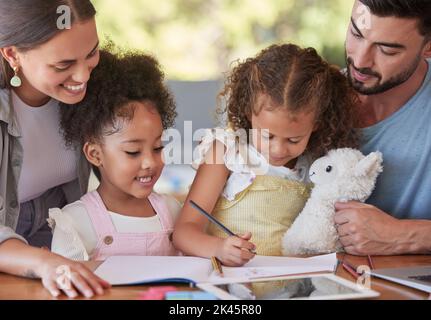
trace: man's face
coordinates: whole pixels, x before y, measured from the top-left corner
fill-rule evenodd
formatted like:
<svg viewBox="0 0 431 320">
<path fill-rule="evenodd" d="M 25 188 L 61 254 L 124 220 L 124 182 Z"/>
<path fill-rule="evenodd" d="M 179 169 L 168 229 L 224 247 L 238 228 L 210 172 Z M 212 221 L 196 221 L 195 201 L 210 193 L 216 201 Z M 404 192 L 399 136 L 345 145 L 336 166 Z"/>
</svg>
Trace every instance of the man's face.
<svg viewBox="0 0 431 320">
<path fill-rule="evenodd" d="M 383 93 L 404 83 L 412 76 L 417 69 L 424 56 L 426 40 L 424 36 L 419 33 L 418 20 L 392 17 L 379 17 L 371 14 L 368 9 L 360 1 L 356 0 L 353 11 L 346 39 L 346 56 L 348 75 L 349 80 L 358 93 L 365 95 L 373 95 Z"/>
</svg>

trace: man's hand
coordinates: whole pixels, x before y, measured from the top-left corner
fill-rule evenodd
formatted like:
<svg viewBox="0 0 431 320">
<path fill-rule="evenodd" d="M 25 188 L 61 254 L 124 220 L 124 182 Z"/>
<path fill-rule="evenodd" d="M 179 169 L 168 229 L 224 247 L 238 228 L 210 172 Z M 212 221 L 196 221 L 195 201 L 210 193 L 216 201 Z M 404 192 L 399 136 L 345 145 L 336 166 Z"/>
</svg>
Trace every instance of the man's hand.
<svg viewBox="0 0 431 320">
<path fill-rule="evenodd" d="M 347 253 L 355 255 L 393 255 L 402 253 L 399 245 L 402 241 L 401 237 L 403 233 L 401 221 L 394 218 L 374 206 L 358 202 L 351 201 L 346 203 L 338 203 L 335 205 L 336 213 L 334 219 L 339 235 L 339 240 Z"/>
</svg>

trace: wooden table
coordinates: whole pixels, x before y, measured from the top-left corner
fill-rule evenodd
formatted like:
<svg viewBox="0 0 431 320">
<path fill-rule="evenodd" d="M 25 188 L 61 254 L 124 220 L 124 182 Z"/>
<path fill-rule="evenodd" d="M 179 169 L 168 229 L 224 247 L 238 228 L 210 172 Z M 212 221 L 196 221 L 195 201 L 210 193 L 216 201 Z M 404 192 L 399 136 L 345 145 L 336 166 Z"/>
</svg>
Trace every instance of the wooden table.
<svg viewBox="0 0 431 320">
<path fill-rule="evenodd" d="M 47 291 L 43 287 L 39 280 L 33 280 L 25 279 L 0 273 L 0 300 L 40 300 L 53 299 Z M 410 300 L 408 299 L 420 300 L 429 299 L 429 294 L 380 279 L 372 278 L 371 283 L 371 288 L 381 294 L 378 299 L 387 300 Z M 373 262 L 376 268 L 405 267 L 431 265 L 431 255 L 426 256 L 390 256 L 386 257 L 382 256 L 377 257 L 373 257 Z M 133 286 L 131 287 L 115 287 L 106 292 L 104 296 L 98 296 L 92 299 L 105 300 L 136 300 L 140 292 L 148 288 L 148 286 Z M 346 255 L 342 254 L 338 254 L 338 259 L 347 261 L 354 266 L 367 265 L 367 258 Z M 339 265 L 336 274 L 339 276 L 354 282 L 354 278 Z M 180 286 L 180 290 L 189 290 L 188 286 Z M 58 299 L 67 299 L 64 295 Z"/>
</svg>

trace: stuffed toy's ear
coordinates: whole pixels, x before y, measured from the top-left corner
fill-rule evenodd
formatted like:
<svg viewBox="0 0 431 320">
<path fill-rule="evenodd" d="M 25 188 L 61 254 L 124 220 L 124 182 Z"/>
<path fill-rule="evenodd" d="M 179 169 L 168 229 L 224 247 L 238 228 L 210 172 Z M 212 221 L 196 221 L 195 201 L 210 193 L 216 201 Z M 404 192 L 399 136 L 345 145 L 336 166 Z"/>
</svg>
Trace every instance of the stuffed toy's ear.
<svg viewBox="0 0 431 320">
<path fill-rule="evenodd" d="M 378 152 L 372 152 L 358 163 L 355 168 L 355 176 L 367 176 L 371 174 L 372 173 L 378 173 L 382 172 L 383 168 L 382 167 L 383 158 L 381 152 L 376 151 Z"/>
</svg>

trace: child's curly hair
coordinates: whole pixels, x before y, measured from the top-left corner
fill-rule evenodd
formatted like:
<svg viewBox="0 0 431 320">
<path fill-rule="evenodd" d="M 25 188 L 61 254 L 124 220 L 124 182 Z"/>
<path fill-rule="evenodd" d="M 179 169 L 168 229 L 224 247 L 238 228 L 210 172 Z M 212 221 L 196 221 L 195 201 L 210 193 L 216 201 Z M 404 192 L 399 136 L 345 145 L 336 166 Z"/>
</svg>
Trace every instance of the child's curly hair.
<svg viewBox="0 0 431 320">
<path fill-rule="evenodd" d="M 119 129 L 116 125 L 119 119 L 132 120 L 134 111 L 133 102 L 149 101 L 153 103 L 161 117 L 164 129 L 173 126 L 177 114 L 174 99 L 164 83 L 164 75 L 156 59 L 138 51 L 127 51 L 114 48 L 113 44 L 109 43 L 104 50 L 100 50 L 100 62 L 94 70 L 88 83 L 86 96 L 82 101 L 74 105 L 60 104 L 61 120 L 61 128 L 65 141 L 68 146 L 78 147 L 89 141 L 98 143 L 108 132 L 112 133 Z"/>
<path fill-rule="evenodd" d="M 219 105 L 218 113 L 227 114 L 227 119 L 232 129 L 252 129 L 251 122 L 251 115 L 260 113 L 259 107 L 256 102 L 259 94 L 267 94 L 276 105 L 293 113 L 314 111 L 316 115 L 317 130 L 313 132 L 307 147 L 307 152 L 314 157 L 320 157 L 332 148 L 350 147 L 354 148 L 358 146 L 359 136 L 355 127 L 354 105 L 357 101 L 356 93 L 349 85 L 348 81 L 338 68 L 330 65 L 321 58 L 313 48 L 302 49 L 294 44 L 285 44 L 281 45 L 273 45 L 260 52 L 256 57 L 247 59 L 236 66 L 228 77 L 223 90 L 219 95 L 220 102 L 227 101 L 225 106 Z"/>
</svg>

